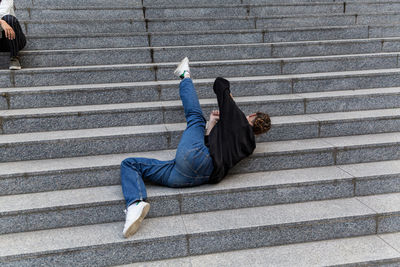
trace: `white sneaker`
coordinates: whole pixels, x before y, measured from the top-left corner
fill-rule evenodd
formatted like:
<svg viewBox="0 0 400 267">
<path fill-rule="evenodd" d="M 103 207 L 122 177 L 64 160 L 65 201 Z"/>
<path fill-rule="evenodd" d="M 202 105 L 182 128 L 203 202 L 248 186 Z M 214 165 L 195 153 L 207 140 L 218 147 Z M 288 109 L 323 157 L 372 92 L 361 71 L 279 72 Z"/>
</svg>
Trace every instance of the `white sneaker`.
<svg viewBox="0 0 400 267">
<path fill-rule="evenodd" d="M 146 216 L 150 208 L 150 204 L 146 202 L 142 201 L 140 201 L 129 206 L 126 212 L 126 219 L 123 232 L 124 237 L 127 238 L 131 236 L 137 232 L 139 228 L 141 223 Z"/>
<path fill-rule="evenodd" d="M 190 73 L 189 62 L 189 61 L 188 57 L 185 57 L 179 64 L 173 74 L 183 79 L 185 74 L 188 73 Z"/>
</svg>

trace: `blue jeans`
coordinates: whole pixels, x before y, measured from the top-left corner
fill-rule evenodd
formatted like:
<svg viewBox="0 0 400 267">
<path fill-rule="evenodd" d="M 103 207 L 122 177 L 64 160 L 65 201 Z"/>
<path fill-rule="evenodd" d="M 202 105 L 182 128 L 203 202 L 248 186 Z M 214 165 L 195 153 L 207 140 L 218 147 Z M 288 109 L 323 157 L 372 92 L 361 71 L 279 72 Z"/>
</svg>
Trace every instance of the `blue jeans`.
<svg viewBox="0 0 400 267">
<path fill-rule="evenodd" d="M 208 150 L 204 142 L 204 136 L 206 121 L 203 115 L 196 92 L 191 79 L 185 77 L 180 84 L 180 95 L 184 109 L 187 125 L 184 131 L 177 149 L 175 159 L 167 161 L 161 161 L 156 159 L 142 158 L 127 158 L 121 164 L 121 177 L 122 189 L 126 202 L 127 207 L 136 201 L 141 200 L 146 200 L 147 196 L 144 180 L 157 184 L 170 187 L 188 187 L 195 186 L 207 183 L 213 170 L 213 163 Z"/>
</svg>

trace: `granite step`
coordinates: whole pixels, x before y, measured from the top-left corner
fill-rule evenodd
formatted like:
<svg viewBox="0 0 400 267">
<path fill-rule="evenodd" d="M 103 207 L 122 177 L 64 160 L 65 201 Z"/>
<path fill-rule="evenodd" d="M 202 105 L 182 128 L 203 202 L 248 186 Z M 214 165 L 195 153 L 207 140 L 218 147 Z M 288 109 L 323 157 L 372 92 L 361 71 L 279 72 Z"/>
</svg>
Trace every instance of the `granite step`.
<svg viewBox="0 0 400 267">
<path fill-rule="evenodd" d="M 67 34 L 73 34 L 78 33 L 82 35 L 89 33 L 91 34 L 96 33 L 133 33 L 146 32 L 146 25 L 144 21 L 135 17 L 131 19 L 125 20 L 112 19 L 114 20 L 77 20 L 69 21 L 65 19 L 54 21 L 24 21 L 25 28 L 24 31 L 28 36 L 40 35 Z"/>
<path fill-rule="evenodd" d="M 318 132 L 320 136 L 326 136 L 328 130 L 333 131 L 330 136 L 341 135 L 370 133 L 374 131 L 398 131 L 397 121 L 400 113 L 400 108 L 387 109 L 388 104 L 400 106 L 397 102 L 400 95 L 393 95 L 393 90 L 385 96 L 380 91 L 376 97 L 370 94 L 349 97 L 345 101 L 337 96 L 330 96 L 321 103 L 321 95 L 315 97 L 316 103 L 296 95 L 261 96 L 247 97 L 238 97 L 234 99 L 245 114 L 250 114 L 256 111 L 261 111 L 273 116 L 273 125 L 281 125 L 276 128 L 263 139 L 269 141 L 284 140 L 296 137 L 292 132 L 288 135 L 282 134 L 290 128 L 294 129 L 298 127 L 302 128 L 304 135 L 297 135 L 298 138 L 312 138 Z M 102 105 L 59 107 L 53 108 L 0 110 L 0 134 L 6 135 L 11 134 L 95 128 L 108 127 L 136 126 L 145 125 L 183 123 L 185 119 L 181 101 L 160 101 Z M 202 99 L 201 103 L 206 119 L 211 111 L 218 108 L 217 104 L 215 99 Z M 364 111 L 356 110 L 358 106 L 366 101 L 372 105 L 377 105 L 376 101 L 390 98 L 390 103 L 384 103 L 385 109 L 374 109 L 363 106 Z M 346 109 L 346 101 L 348 106 L 359 104 L 352 107 L 353 111 L 330 113 L 315 113 L 321 109 L 334 109 L 339 101 L 341 110 Z M 346 126 L 339 130 L 338 121 L 346 122 Z M 336 103 L 330 103 L 330 99 L 336 101 Z M 329 125 L 330 129 L 323 129 Z M 380 127 L 386 126 L 384 130 Z"/>
<path fill-rule="evenodd" d="M 399 13 L 388 13 L 380 14 L 372 13 L 370 14 L 331 14 L 323 16 L 319 15 L 293 15 L 262 17 L 235 17 L 213 18 L 203 17 L 199 18 L 163 19 L 146 19 L 146 23 L 140 16 L 120 16 L 116 19 L 109 21 L 103 19 L 99 20 L 97 14 L 95 18 L 88 20 L 89 14 L 87 17 L 77 18 L 72 22 L 60 15 L 58 21 L 50 17 L 47 21 L 24 18 L 25 14 L 20 16 L 24 31 L 27 35 L 46 34 L 91 33 L 129 33 L 149 31 L 150 32 L 175 32 L 179 29 L 184 29 L 184 31 L 225 30 L 242 30 L 278 28 L 288 27 L 347 26 L 363 25 L 384 26 L 390 25 L 394 26 L 398 24 L 400 15 Z M 70 17 L 67 13 L 66 17 Z"/>
<path fill-rule="evenodd" d="M 175 46 L 225 44 L 230 44 L 234 43 L 243 44 L 260 43 L 281 42 L 323 40 L 333 40 L 363 38 L 374 38 L 391 37 L 396 34 L 396 26 L 380 26 L 368 28 L 368 26 L 330 26 L 322 27 L 306 27 L 298 28 L 270 29 L 266 30 L 262 29 L 242 30 L 198 31 L 169 32 L 137 33 L 108 33 L 62 34 L 40 35 L 27 35 L 29 41 L 25 49 L 64 49 L 87 48 L 109 48 L 155 46 Z"/>
<path fill-rule="evenodd" d="M 208 5 L 206 6 L 229 4 L 237 5 L 242 4 L 264 4 L 269 3 L 273 4 L 273 3 L 277 4 L 282 3 L 299 3 L 312 2 L 316 2 L 315 0 L 271 0 L 267 1 L 261 0 L 200 0 L 202 1 L 196 0 L 189 0 L 185 1 L 179 0 L 143 0 L 143 4 L 145 7 L 150 6 L 183 6 Z M 318 0 L 317 2 L 335 2 L 337 1 L 331 0 Z"/>
<path fill-rule="evenodd" d="M 110 0 L 20 0 L 14 4 L 16 4 L 17 9 L 24 8 L 42 7 L 43 8 L 58 8 L 62 7 L 65 8 L 69 8 L 72 6 L 84 6 L 99 7 L 103 6 L 110 7 Z M 115 7 L 142 7 L 142 0 L 132 0 L 128 1 L 124 0 L 113 0 L 112 5 Z"/>
<path fill-rule="evenodd" d="M 119 222 L 19 233 L 0 235 L 0 261 L 4 264 L 22 265 L 49 264 L 72 264 L 76 266 L 94 264 L 101 266 L 188 256 L 253 248 L 290 244 L 295 243 L 387 233 L 399 231 L 399 194 L 388 194 L 386 195 L 360 197 L 345 199 L 317 201 L 301 203 L 217 211 L 145 219 L 137 234 L 129 239 L 124 239 L 121 234 L 123 223 Z M 132 249 L 142 253 L 132 253 Z"/>
<path fill-rule="evenodd" d="M 130 153 L 134 152 L 155 151 L 162 149 L 172 149 L 177 147 L 182 129 L 182 124 L 161 124 L 149 126 L 145 125 L 141 126 L 118 127 L 91 129 L 4 135 L 0 136 L 0 146 L 3 151 L 0 160 L 4 162 L 85 156 L 92 156 L 101 154 Z M 278 168 L 295 168 L 339 164 L 365 162 L 373 160 L 371 153 L 379 153 L 379 160 L 393 160 L 399 158 L 399 151 L 397 151 L 399 144 L 398 138 L 399 132 L 351 136 L 317 138 L 318 134 L 318 126 L 304 124 L 288 132 L 277 127 L 277 132 L 283 132 L 284 136 L 292 136 L 300 133 L 308 139 L 258 143 L 259 153 L 255 154 L 253 158 L 240 162 L 238 169 L 245 166 L 248 171 L 252 165 L 266 162 L 265 166 L 256 166 L 256 168 L 266 168 L 264 170 L 272 170 Z M 339 123 L 326 126 L 327 131 L 336 127 L 336 132 L 355 132 L 356 130 L 351 128 L 351 123 L 341 128 Z M 292 151 L 293 147 L 289 149 L 293 154 L 289 154 L 286 147 L 292 145 L 301 148 Z M 369 131 L 375 131 L 368 128 L 368 123 L 358 124 Z M 389 124 L 384 120 L 375 123 L 385 125 Z M 279 161 L 278 158 L 282 158 L 290 162 Z M 347 148 L 344 152 L 340 149 L 344 149 L 339 144 Z M 270 138 L 266 135 L 260 138 Z M 397 128 L 396 124 L 390 128 Z M 263 157 L 269 154 L 269 158 Z M 363 143 L 365 147 L 361 148 Z"/>
<path fill-rule="evenodd" d="M 192 61 L 253 59 L 262 58 L 274 58 L 316 56 L 345 55 L 374 53 L 391 52 L 397 52 L 400 45 L 400 38 L 377 38 L 373 39 L 361 39 L 339 40 L 315 41 L 298 42 L 254 44 L 207 45 L 167 47 L 138 47 L 116 48 L 80 49 L 48 50 L 27 50 L 21 51 L 21 61 L 24 67 L 78 66 L 102 64 L 123 64 L 161 62 L 175 62 L 186 55 L 190 55 Z M 2 55 L 8 58 L 8 53 L 0 53 Z"/>
<path fill-rule="evenodd" d="M 398 57 L 400 53 L 396 52 L 387 52 L 385 53 L 376 53 L 344 55 L 319 56 L 307 57 L 240 59 L 219 60 L 207 61 L 196 61 L 192 60 L 190 65 L 192 72 L 196 74 L 196 78 L 208 78 L 216 75 L 223 76 L 239 76 L 244 73 L 248 76 L 254 76 L 282 74 L 314 73 L 318 72 L 345 71 L 371 69 L 394 68 L 398 67 Z M 128 63 L 124 64 L 119 60 L 124 54 L 116 54 L 116 50 L 103 57 L 100 53 L 92 54 L 92 59 L 85 57 L 81 59 L 83 64 L 77 67 L 77 62 L 66 61 L 59 64 L 55 61 L 52 67 L 45 61 L 40 59 L 35 59 L 39 64 L 23 60 L 24 67 L 23 72 L 29 72 L 35 75 L 36 69 L 51 71 L 53 67 L 56 70 L 63 70 L 59 67 L 74 67 L 72 70 L 65 69 L 65 72 L 82 71 L 79 67 L 84 67 L 85 72 L 96 71 L 99 67 L 103 67 L 102 71 L 108 72 L 107 67 L 117 70 L 131 67 L 133 72 L 140 67 L 147 69 L 152 69 L 153 75 L 153 79 L 164 80 L 173 78 L 172 74 L 177 64 L 176 62 L 166 63 L 132 63 L 130 59 L 140 53 L 137 61 L 143 60 L 144 61 L 149 60 L 149 54 L 143 54 L 150 51 L 140 49 L 134 49 L 132 54 L 124 59 Z M 109 59 L 113 54 L 115 58 L 111 61 L 120 63 L 113 66 Z M 91 70 L 88 66 L 94 66 L 98 66 L 96 70 Z"/>
<path fill-rule="evenodd" d="M 216 185 L 204 185 L 199 187 L 182 189 L 174 189 L 151 185 L 147 185 L 148 199 L 152 207 L 148 218 L 221 210 L 293 203 L 331 199 L 348 198 L 358 196 L 400 192 L 400 161 L 387 161 L 370 163 L 299 169 L 231 175 Z M 93 224 L 123 221 L 125 217 L 123 211 L 125 202 L 122 194 L 121 185 L 116 185 L 97 187 L 5 196 L 0 197 L 0 234 Z M 370 171 L 374 168 L 385 169 L 385 172 Z M 365 169 L 369 170 L 368 174 Z"/>
<path fill-rule="evenodd" d="M 86 4 L 82 5 L 83 4 L 60 7 L 34 7 L 18 8 L 17 5 L 16 14 L 17 18 L 22 22 L 27 22 L 30 20 L 36 20 L 44 22 L 47 21 L 48 26 L 53 27 L 54 21 L 71 20 L 91 20 L 91 19 L 105 22 L 106 20 L 111 23 L 116 19 L 125 19 L 144 20 L 143 7 L 133 5 L 129 2 L 125 0 L 125 5 L 118 6 L 113 3 L 111 6 L 109 1 L 107 5 L 86 6 Z"/>
<path fill-rule="evenodd" d="M 273 15 L 265 17 L 245 16 L 247 17 L 226 17 L 210 18 L 206 17 L 194 18 L 178 18 L 146 19 L 147 27 L 148 31 L 152 32 L 167 31 L 176 31 L 176 29 L 183 29 L 186 31 L 207 30 L 223 30 L 256 29 L 263 29 L 289 27 L 336 26 L 367 25 L 375 26 L 379 25 L 383 26 L 388 25 L 398 24 L 399 20 L 400 14 L 396 12 L 381 13 L 345 13 L 347 14 L 339 13 L 335 14 L 331 13 L 322 15 L 318 14 Z"/>
<path fill-rule="evenodd" d="M 262 248 L 244 250 L 211 254 L 199 256 L 191 256 L 159 261 L 142 262 L 124 265 L 119 267 L 137 267 L 144 266 L 148 267 L 165 266 L 199 267 L 204 266 L 248 266 L 250 261 L 252 266 L 273 266 L 277 267 L 300 266 L 393 266 L 400 264 L 399 243 L 400 233 L 385 234 L 321 241 Z"/>
<path fill-rule="evenodd" d="M 37 108 L 74 106 L 75 111 L 85 110 L 85 105 L 101 105 L 96 108 L 107 107 L 119 108 L 129 106 L 130 109 L 152 105 L 159 106 L 162 102 L 165 106 L 181 108 L 181 100 L 175 100 L 180 97 L 175 94 L 176 99 L 171 99 L 167 94 L 162 94 L 155 88 L 138 89 L 132 88 L 127 85 L 118 84 L 117 86 L 111 85 L 85 86 L 59 86 L 28 88 L 5 89 L 0 98 L 0 110 L 10 110 L 36 108 L 30 114 L 36 114 L 40 111 L 49 111 L 53 109 L 45 109 L 37 110 Z M 239 96 L 250 92 L 232 90 L 236 102 L 240 105 L 250 102 L 257 103 L 254 98 L 266 104 L 265 111 L 274 116 L 279 115 L 311 114 L 316 113 L 350 111 L 391 108 L 399 108 L 400 87 L 395 87 L 382 88 L 332 91 L 325 92 L 270 95 L 263 95 L 244 97 Z M 200 102 L 204 108 L 211 108 L 215 102 L 215 96 L 211 90 L 197 92 L 201 97 Z M 7 113 L 0 111 L 2 115 L 7 114 L 11 115 L 24 114 L 24 110 Z M 140 102 L 148 102 L 152 103 L 140 104 Z M 133 102 L 123 103 L 127 101 Z M 53 110 L 61 110 L 57 108 Z"/>
<path fill-rule="evenodd" d="M 170 6 L 170 7 L 163 6 L 159 7 L 155 6 L 146 6 L 145 13 L 145 18 L 151 19 L 152 18 L 173 18 L 184 17 L 218 17 L 241 16 L 260 16 L 277 15 L 294 14 L 339 13 L 343 13 L 344 9 L 344 3 L 308 3 L 292 3 L 272 4 L 250 5 L 225 5 L 227 4 L 216 6 L 201 6 L 197 5 L 193 7 Z"/>
<path fill-rule="evenodd" d="M 147 67 L 143 64 L 134 64 L 132 65 L 118 65 L 119 71 L 115 70 L 112 65 L 108 66 L 102 66 L 39 68 L 32 70 L 29 69 L 16 72 L 6 70 L 0 71 L 0 84 L 3 88 L 18 87 L 59 85 L 63 84 L 85 86 L 100 86 L 98 87 L 111 86 L 115 87 L 122 86 L 128 86 L 143 90 L 146 88 L 156 89 L 159 93 L 168 95 L 169 99 L 178 99 L 179 80 L 178 82 L 171 72 L 171 77 L 175 80 L 154 81 L 155 76 L 152 70 L 151 65 Z M 331 91 L 342 90 L 367 89 L 381 87 L 395 87 L 399 86 L 399 68 L 381 69 L 334 72 L 277 75 L 261 76 L 237 77 L 224 76 L 231 82 L 231 87 L 235 91 L 243 91 L 250 95 L 282 94 Z M 195 86 L 201 97 L 205 96 L 212 97 L 211 90 L 214 79 L 195 79 Z M 81 83 L 86 83 L 88 81 L 93 81 L 91 85 Z M 240 93 L 235 95 L 243 96 L 247 94 Z M 111 81 L 116 82 L 113 84 L 105 84 Z M 132 70 L 134 70 L 135 77 L 132 77 Z M 93 73 L 96 77 L 89 75 Z M 6 99 L 8 95 L 3 95 Z"/>
<path fill-rule="evenodd" d="M 191 61 L 190 67 L 192 72 L 197 79 L 203 79 L 215 76 L 230 77 L 241 76 L 245 72 L 247 77 L 255 76 L 299 74 L 333 72 L 354 71 L 378 69 L 391 69 L 399 67 L 398 60 L 400 53 L 380 53 L 368 54 L 309 57 L 262 59 L 264 58 L 255 59 L 212 61 Z M 12 73 L 17 83 L 21 78 L 24 82 L 23 86 L 37 86 L 44 85 L 44 83 L 57 85 L 66 84 L 84 84 L 89 79 L 94 83 L 106 83 L 113 80 L 120 82 L 149 81 L 158 80 L 170 80 L 175 78 L 173 73 L 178 63 L 174 62 L 172 63 L 146 63 L 107 65 L 73 66 L 48 67 L 30 68 L 27 65 L 23 70 L 16 72 L 18 73 L 7 70 L 0 71 L 0 80 L 7 80 L 7 78 Z M 8 86 L 6 82 L 3 86 Z"/>
</svg>

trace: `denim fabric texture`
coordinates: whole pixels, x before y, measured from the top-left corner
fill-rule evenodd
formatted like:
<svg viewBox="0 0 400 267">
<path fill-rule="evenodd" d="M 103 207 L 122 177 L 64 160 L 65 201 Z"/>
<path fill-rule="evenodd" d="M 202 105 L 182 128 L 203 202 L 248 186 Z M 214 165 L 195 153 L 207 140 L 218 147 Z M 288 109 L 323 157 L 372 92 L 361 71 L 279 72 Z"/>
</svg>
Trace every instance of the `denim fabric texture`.
<svg viewBox="0 0 400 267">
<path fill-rule="evenodd" d="M 206 122 L 191 78 L 184 78 L 180 84 L 180 95 L 184 109 L 187 125 L 179 143 L 176 154 L 175 159 L 167 161 L 161 161 L 156 159 L 144 158 L 127 158 L 121 164 L 121 177 L 122 189 L 126 202 L 127 207 L 136 201 L 141 200 L 146 200 L 147 196 L 144 180 L 150 182 L 160 185 L 177 188 L 182 187 L 190 187 L 208 183 L 211 174 L 213 170 L 213 162 L 208 149 L 205 145 L 204 141 L 204 137 Z"/>
</svg>

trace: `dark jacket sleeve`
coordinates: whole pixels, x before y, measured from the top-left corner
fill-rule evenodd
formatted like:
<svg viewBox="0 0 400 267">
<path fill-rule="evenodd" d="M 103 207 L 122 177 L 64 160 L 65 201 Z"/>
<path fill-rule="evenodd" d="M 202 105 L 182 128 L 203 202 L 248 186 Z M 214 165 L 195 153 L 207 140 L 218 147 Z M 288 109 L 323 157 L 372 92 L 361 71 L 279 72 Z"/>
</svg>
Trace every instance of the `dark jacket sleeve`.
<svg viewBox="0 0 400 267">
<path fill-rule="evenodd" d="M 218 122 L 211 131 L 209 137 L 210 154 L 213 158 L 214 168 L 213 172 L 210 177 L 210 183 L 216 183 L 223 179 L 231 168 L 242 159 L 246 157 L 252 153 L 255 147 L 255 141 L 253 131 L 248 122 L 246 117 L 236 104 L 230 94 L 230 82 L 222 78 L 216 78 L 213 89 L 217 97 L 220 114 L 220 118 Z"/>
</svg>

